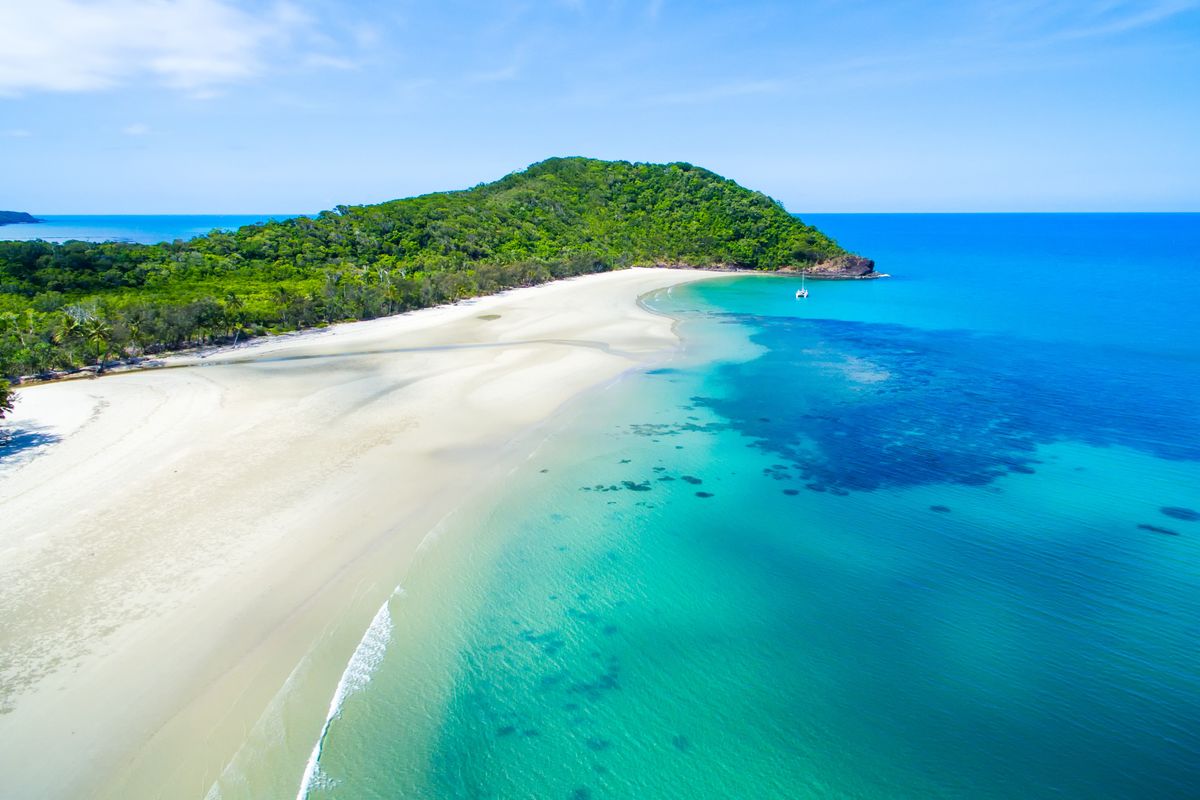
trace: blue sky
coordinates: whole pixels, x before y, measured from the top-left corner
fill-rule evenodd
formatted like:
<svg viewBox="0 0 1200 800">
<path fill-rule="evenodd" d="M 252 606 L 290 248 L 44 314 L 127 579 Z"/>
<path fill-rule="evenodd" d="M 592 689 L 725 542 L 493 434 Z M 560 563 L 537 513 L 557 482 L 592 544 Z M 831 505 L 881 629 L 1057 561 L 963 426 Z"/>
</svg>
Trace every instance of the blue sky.
<svg viewBox="0 0 1200 800">
<path fill-rule="evenodd" d="M 1200 0 L 1083 3 L 1010 0 L 1003 2 L 683 2 L 679 0 L 541 0 L 478 2 L 335 2 L 331 0 L 0 0 L 0 207 L 44 213 L 217 213 L 311 212 L 340 203 L 370 202 L 488 181 L 548 156 L 573 154 L 647 161 L 691 161 L 773 195 L 794 211 L 1200 210 Z"/>
</svg>

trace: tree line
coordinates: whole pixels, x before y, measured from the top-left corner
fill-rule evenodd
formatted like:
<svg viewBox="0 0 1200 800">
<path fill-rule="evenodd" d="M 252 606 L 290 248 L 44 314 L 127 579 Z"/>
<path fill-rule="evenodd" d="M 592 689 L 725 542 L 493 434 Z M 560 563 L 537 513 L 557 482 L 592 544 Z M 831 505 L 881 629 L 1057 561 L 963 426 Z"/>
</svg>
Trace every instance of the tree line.
<svg viewBox="0 0 1200 800">
<path fill-rule="evenodd" d="M 265 223 L 164 244 L 0 242 L 0 379 L 104 365 L 116 359 L 349 320 L 366 319 L 564 277 L 636 265 L 675 264 L 703 267 L 718 265 L 765 270 L 814 264 L 845 253 L 833 240 L 787 213 L 777 201 L 689 164 L 655 165 L 568 158 L 547 160 L 488 185 L 365 206 L 341 206 L 318 215 Z"/>
</svg>

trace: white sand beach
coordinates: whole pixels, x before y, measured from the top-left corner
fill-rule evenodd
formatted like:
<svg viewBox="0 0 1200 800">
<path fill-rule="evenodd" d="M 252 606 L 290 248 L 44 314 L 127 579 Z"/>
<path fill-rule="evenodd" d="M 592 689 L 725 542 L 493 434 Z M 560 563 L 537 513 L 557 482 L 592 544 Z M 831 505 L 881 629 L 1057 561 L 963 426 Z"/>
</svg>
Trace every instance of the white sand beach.
<svg viewBox="0 0 1200 800">
<path fill-rule="evenodd" d="M 636 269 L 579 278 L 434 309 L 301 335 L 263 340 L 242 348 L 170 361 L 173 367 L 22 388 L 12 425 L 42 435 L 48 443 L 0 467 L 0 797 L 202 797 L 293 671 L 322 644 L 306 683 L 319 699 L 299 722 L 311 748 L 346 658 L 430 531 L 468 495 L 493 490 L 513 463 L 527 456 L 536 426 L 577 395 L 675 347 L 670 320 L 642 310 L 635 299 L 646 291 L 715 276 L 686 270 Z"/>
</svg>

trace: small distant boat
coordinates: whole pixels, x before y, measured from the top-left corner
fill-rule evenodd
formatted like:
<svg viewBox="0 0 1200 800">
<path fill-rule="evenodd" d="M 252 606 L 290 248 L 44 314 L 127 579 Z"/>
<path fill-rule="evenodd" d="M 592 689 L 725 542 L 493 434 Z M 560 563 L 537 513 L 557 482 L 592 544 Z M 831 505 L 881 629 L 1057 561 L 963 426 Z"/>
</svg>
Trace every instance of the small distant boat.
<svg viewBox="0 0 1200 800">
<path fill-rule="evenodd" d="M 808 297 L 808 290 L 803 288 L 796 291 L 795 295 L 796 299 L 803 299 Z"/>
</svg>

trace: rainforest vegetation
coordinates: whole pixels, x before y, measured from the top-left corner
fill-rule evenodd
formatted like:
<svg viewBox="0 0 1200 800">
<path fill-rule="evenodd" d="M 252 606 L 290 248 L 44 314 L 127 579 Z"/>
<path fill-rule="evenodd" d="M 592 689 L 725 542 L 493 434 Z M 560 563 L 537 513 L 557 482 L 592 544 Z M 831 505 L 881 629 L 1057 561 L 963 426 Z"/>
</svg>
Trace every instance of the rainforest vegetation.
<svg viewBox="0 0 1200 800">
<path fill-rule="evenodd" d="M 0 225 L 30 223 L 37 223 L 42 221 L 25 212 L 4 211 L 0 210 Z"/>
<path fill-rule="evenodd" d="M 662 165 L 557 157 L 475 188 L 361 206 L 341 206 L 318 215 L 255 225 L 165 244 L 0 242 L 0 378 L 45 374 L 165 350 L 347 320 L 370 318 L 573 275 L 650 264 L 720 265 L 765 270 L 817 264 L 845 253 L 833 240 L 790 215 L 778 202 L 704 169 L 681 163 Z"/>
</svg>

